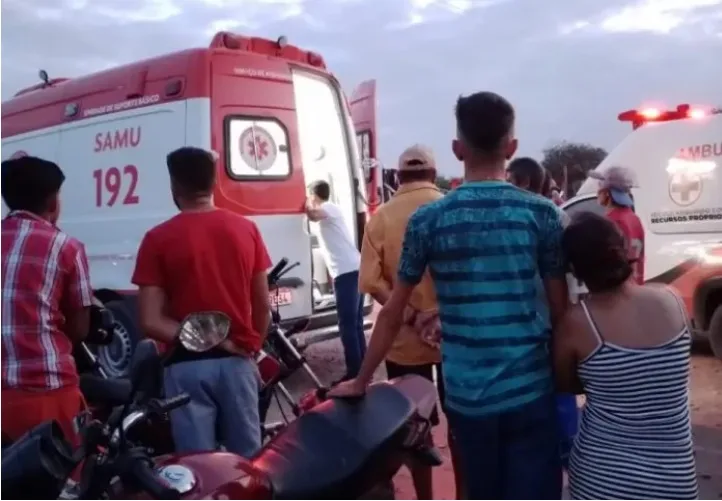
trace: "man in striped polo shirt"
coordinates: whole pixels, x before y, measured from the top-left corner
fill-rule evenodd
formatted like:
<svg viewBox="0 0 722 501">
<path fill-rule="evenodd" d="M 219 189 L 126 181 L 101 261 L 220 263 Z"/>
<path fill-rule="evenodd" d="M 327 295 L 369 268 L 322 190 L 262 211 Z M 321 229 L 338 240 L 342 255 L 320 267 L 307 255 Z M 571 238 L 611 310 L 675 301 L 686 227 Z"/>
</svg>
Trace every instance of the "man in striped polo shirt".
<svg viewBox="0 0 722 501">
<path fill-rule="evenodd" d="M 403 311 L 416 284 L 421 280 L 425 269 L 429 269 L 436 288 L 442 336 L 442 358 L 449 425 L 458 442 L 468 499 L 560 499 L 562 482 L 557 415 L 548 346 L 551 336 L 551 325 L 562 316 L 567 304 L 565 269 L 561 251 L 562 222 L 553 202 L 506 183 L 505 164 L 518 147 L 514 134 L 514 109 L 505 99 L 493 93 L 483 92 L 459 98 L 456 107 L 457 137 L 453 142 L 453 152 L 465 167 L 465 183 L 441 199 L 420 208 L 411 217 L 407 227 L 396 286 L 379 314 L 359 377 L 342 385 L 331 394 L 339 396 L 362 393 L 399 330 Z M 538 276 L 543 281 L 549 303 L 550 315 L 543 311 L 537 295 Z"/>
</svg>

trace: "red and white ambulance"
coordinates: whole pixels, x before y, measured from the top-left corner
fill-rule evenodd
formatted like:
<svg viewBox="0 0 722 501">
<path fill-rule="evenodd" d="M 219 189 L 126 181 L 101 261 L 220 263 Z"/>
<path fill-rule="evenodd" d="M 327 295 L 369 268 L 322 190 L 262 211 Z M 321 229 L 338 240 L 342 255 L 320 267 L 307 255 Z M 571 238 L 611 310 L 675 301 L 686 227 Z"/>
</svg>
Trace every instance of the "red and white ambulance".
<svg viewBox="0 0 722 501">
<path fill-rule="evenodd" d="M 633 192 L 635 208 L 645 228 L 645 282 L 667 284 L 677 289 L 684 301 L 693 324 L 696 338 L 709 340 L 716 355 L 722 359 L 722 109 L 696 108 L 684 104 L 669 110 L 650 108 L 628 111 L 619 115 L 619 120 L 632 123 L 633 130 L 605 159 L 596 169 L 602 171 L 611 166 L 619 165 L 631 168 L 636 174 L 638 186 Z M 561 207 L 569 213 L 590 210 L 601 214 L 605 211 L 597 202 L 597 181 L 588 178 L 575 196 Z M 570 280 L 573 297 L 586 291 Z"/>
<path fill-rule="evenodd" d="M 119 323 L 119 340 L 99 354 L 104 367 L 113 375 L 124 374 L 139 336 L 136 320 L 135 290 L 130 280 L 139 243 L 147 230 L 178 212 L 171 198 L 165 158 L 169 151 L 188 144 L 218 152 L 219 181 L 214 196 L 217 205 L 252 218 L 261 230 L 274 262 L 285 256 L 301 264 L 282 280 L 282 292 L 273 298 L 280 303 L 282 318 L 290 320 L 311 315 L 311 326 L 321 338 L 333 335 L 336 317 L 327 271 L 316 246 L 303 210 L 307 184 L 322 178 L 331 184 L 333 197 L 359 244 L 369 206 L 377 203 L 378 174 L 368 160 L 376 156 L 375 83 L 366 81 L 354 92 L 350 105 L 321 55 L 288 44 L 284 36 L 272 41 L 221 32 L 215 35 L 209 47 L 187 50 L 133 63 L 80 78 L 51 80 L 41 72 L 42 83 L 19 92 L 2 105 L 2 158 L 25 153 L 56 161 L 68 176 L 62 192 L 63 206 L 60 227 L 86 244 L 93 286 L 97 297 L 112 308 Z M 364 173 L 358 145 L 362 145 L 369 167 Z M 365 195 L 368 180 L 371 196 Z"/>
</svg>

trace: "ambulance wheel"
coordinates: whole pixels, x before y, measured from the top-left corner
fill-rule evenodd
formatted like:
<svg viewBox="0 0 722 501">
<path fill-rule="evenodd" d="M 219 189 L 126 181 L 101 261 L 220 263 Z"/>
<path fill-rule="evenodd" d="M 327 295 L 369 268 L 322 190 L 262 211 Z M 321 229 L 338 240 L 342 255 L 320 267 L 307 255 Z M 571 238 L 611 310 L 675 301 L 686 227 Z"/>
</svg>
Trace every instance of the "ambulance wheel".
<svg viewBox="0 0 722 501">
<path fill-rule="evenodd" d="M 134 302 L 123 300 L 116 300 L 106 303 L 105 307 L 114 314 L 114 339 L 109 345 L 97 347 L 97 354 L 100 364 L 110 377 L 114 378 L 125 377 L 129 372 L 132 355 L 140 338 L 140 331 L 137 321 L 137 311 Z"/>
<path fill-rule="evenodd" d="M 718 305 L 710 320 L 709 329 L 709 338 L 711 347 L 714 354 L 718 359 L 722 360 L 722 305 Z"/>
</svg>

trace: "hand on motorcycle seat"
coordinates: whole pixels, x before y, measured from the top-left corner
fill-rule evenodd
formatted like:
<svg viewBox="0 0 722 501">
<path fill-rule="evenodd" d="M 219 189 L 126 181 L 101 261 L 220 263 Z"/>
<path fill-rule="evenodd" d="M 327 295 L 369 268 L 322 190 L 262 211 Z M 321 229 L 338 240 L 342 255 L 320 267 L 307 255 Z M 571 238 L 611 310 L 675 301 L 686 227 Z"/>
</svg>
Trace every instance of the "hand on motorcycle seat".
<svg viewBox="0 0 722 501">
<path fill-rule="evenodd" d="M 350 380 L 341 382 L 330 390 L 327 395 L 328 398 L 333 398 L 351 400 L 359 400 L 365 396 L 367 385 L 356 379 L 352 379 Z"/>
</svg>

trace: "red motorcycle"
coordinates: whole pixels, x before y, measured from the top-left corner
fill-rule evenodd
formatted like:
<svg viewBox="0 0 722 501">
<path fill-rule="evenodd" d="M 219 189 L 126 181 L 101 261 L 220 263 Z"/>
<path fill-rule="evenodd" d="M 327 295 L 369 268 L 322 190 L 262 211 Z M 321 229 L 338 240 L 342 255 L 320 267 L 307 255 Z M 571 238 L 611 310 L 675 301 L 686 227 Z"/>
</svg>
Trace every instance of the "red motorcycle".
<svg viewBox="0 0 722 501">
<path fill-rule="evenodd" d="M 206 452 L 150 458 L 145 447 L 136 447 L 129 438 L 135 426 L 155 415 L 164 414 L 188 402 L 186 395 L 166 400 L 152 399 L 131 414 L 127 404 L 105 422 L 93 420 L 83 427 L 83 446 L 74 454 L 56 424 L 48 423 L 35 429 L 4 451 L 2 459 L 2 497 L 12 499 L 49 499 L 59 497 L 81 499 L 332 499 L 363 498 L 379 484 L 387 485 L 401 466 L 410 459 L 436 466 L 440 464 L 439 452 L 429 446 L 430 416 L 436 400 L 436 392 L 432 383 L 417 375 L 372 385 L 363 399 L 328 399 L 302 415 L 282 430 L 253 457 L 247 460 L 226 452 Z M 224 339 L 217 321 L 201 321 L 202 315 L 195 315 L 186 322 L 180 336 L 185 347 L 194 351 L 206 351 Z M 83 468 L 81 482 L 68 490 L 65 480 L 82 459 Z M 139 379 L 133 379 L 133 398 L 140 390 Z"/>
</svg>

